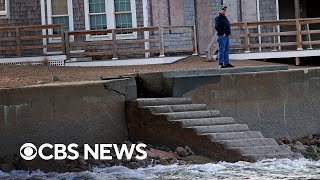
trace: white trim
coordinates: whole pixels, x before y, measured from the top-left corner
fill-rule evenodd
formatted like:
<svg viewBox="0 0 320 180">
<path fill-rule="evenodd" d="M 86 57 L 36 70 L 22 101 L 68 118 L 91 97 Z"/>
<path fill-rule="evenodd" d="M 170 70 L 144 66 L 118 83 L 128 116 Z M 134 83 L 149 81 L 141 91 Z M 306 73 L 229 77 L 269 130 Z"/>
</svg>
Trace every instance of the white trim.
<svg viewBox="0 0 320 180">
<path fill-rule="evenodd" d="M 0 11 L 0 15 L 3 16 L 7 16 L 9 11 L 8 12 L 9 6 L 9 1 L 7 0 L 5 0 L 5 10 L 4 11 Z"/>
<path fill-rule="evenodd" d="M 49 65 L 54 66 L 63 66 L 65 65 L 66 55 L 59 55 L 57 56 L 43 56 L 33 57 L 7 58 L 0 58 L 0 64 L 15 65 L 22 65 L 27 63 L 27 64 L 31 63 L 33 65 L 42 65 L 44 59 L 48 60 Z"/>
<path fill-rule="evenodd" d="M 68 11 L 69 23 L 69 31 L 74 31 L 73 11 L 73 4 L 72 0 L 67 0 Z M 47 15 L 48 25 L 53 24 L 52 19 L 52 5 L 51 0 L 47 0 Z M 49 38 L 49 42 L 52 43 L 56 43 L 61 42 L 61 38 Z M 53 30 L 52 29 L 48 29 L 49 33 L 47 33 L 51 35 L 53 34 Z M 71 42 L 75 41 L 74 40 L 74 36 L 71 36 L 70 39 Z"/>
<path fill-rule="evenodd" d="M 164 64 L 169 64 L 180 60 L 186 58 L 185 56 L 180 56 L 182 57 L 173 57 L 155 58 L 135 59 L 125 60 L 121 60 L 103 61 L 99 61 L 79 62 L 69 62 L 65 63 L 65 66 L 74 67 L 89 67 L 115 66 L 120 66 L 139 65 L 145 65 Z"/>
<path fill-rule="evenodd" d="M 280 18 L 279 14 L 280 14 L 279 10 L 280 12 L 279 7 L 279 2 L 280 1 L 276 0 L 276 4 L 277 16 L 277 20 L 281 19 Z M 277 25 L 277 30 L 279 34 L 280 31 L 280 25 Z M 279 35 L 278 38 L 278 43 L 281 43 L 281 39 Z M 278 47 L 281 52 L 281 46 Z"/>
<path fill-rule="evenodd" d="M 115 23 L 116 25 L 115 20 L 115 13 L 114 15 L 115 9 L 114 4 L 114 0 L 105 0 L 106 7 L 107 23 L 108 29 L 115 29 L 116 26 Z"/>
<path fill-rule="evenodd" d="M 86 41 L 94 41 L 107 40 L 111 40 L 112 34 L 110 33 L 107 34 L 109 35 L 101 35 L 93 36 L 89 34 L 86 35 Z M 85 29 L 87 30 L 91 30 L 90 28 L 89 7 L 89 0 L 84 0 L 85 19 Z M 108 8 L 107 2 L 105 2 L 105 10 L 109 9 Z M 109 19 L 107 19 L 107 27 L 109 30 L 109 23 L 108 25 Z M 108 18 L 107 13 L 107 12 L 105 13 Z"/>
<path fill-rule="evenodd" d="M 270 52 L 246 53 L 234 54 L 230 54 L 230 59 L 233 60 L 242 60 L 259 59 L 263 59 L 282 58 L 301 57 L 307 57 L 320 56 L 320 50 L 299 50 L 295 51 L 284 51 Z M 214 58 L 218 57 L 216 56 L 218 55 L 214 55 Z"/>
<path fill-rule="evenodd" d="M 74 19 L 73 14 L 74 16 L 73 9 L 73 2 L 72 0 L 68 0 L 68 8 L 69 22 L 69 31 L 74 31 Z"/>
<path fill-rule="evenodd" d="M 114 0 L 105 0 L 105 5 L 107 24 L 107 28 L 110 29 L 114 29 L 116 28 L 114 8 Z M 110 33 L 107 35 L 98 35 L 94 36 L 90 35 L 86 35 L 86 41 L 95 41 L 108 40 L 112 40 L 112 34 Z M 89 0 L 84 0 L 85 20 L 85 29 L 87 30 L 91 30 L 90 27 L 89 8 Z M 137 27 L 136 8 L 136 0 L 130 0 L 131 6 L 132 22 L 132 26 L 133 28 Z M 120 40 L 123 39 L 137 39 L 137 32 L 135 32 L 131 34 L 117 34 L 116 38 Z"/>
<path fill-rule="evenodd" d="M 137 27 L 137 23 L 136 10 L 136 0 L 131 0 L 131 8 L 132 20 L 132 24 L 133 28 Z"/>
<path fill-rule="evenodd" d="M 257 13 L 258 23 L 260 20 L 260 0 L 255 0 L 257 1 L 256 5 L 257 3 Z M 261 27 L 262 26 L 258 25 L 258 32 L 260 35 L 261 31 Z M 259 36 L 259 44 L 261 44 L 262 43 L 261 36 Z M 259 50 L 259 52 L 262 52 L 262 49 L 260 45 Z"/>
<path fill-rule="evenodd" d="M 131 6 L 132 22 L 132 28 L 136 28 L 137 27 L 137 23 L 136 10 L 136 0 L 131 0 Z M 132 38 L 129 39 L 137 39 L 137 32 L 135 32 L 131 35 L 135 36 Z M 126 39 L 126 36 L 122 35 L 121 36 L 120 34 L 119 39 L 122 39 L 123 36 L 123 39 Z"/>
<path fill-rule="evenodd" d="M 62 54 L 62 51 L 57 51 L 53 52 L 47 52 L 48 55 L 58 55 Z M 85 50 L 71 50 L 70 53 L 80 53 L 85 52 Z"/>
<path fill-rule="evenodd" d="M 143 8 L 143 13 L 144 27 L 148 27 L 149 19 L 149 15 L 148 17 L 149 12 L 148 11 L 148 7 L 147 0 L 142 0 Z M 144 32 L 144 39 L 149 39 L 150 37 L 149 30 L 148 32 Z M 145 50 L 149 50 L 150 48 L 150 44 L 149 42 L 145 42 Z M 150 57 L 150 53 L 148 52 L 146 52 L 145 55 L 146 58 Z"/>
<path fill-rule="evenodd" d="M 45 7 L 45 0 L 41 0 L 40 2 L 41 8 L 41 21 L 42 25 L 45 25 L 46 24 L 46 20 Z M 43 45 L 47 45 L 47 38 L 43 38 Z M 45 29 L 42 30 L 42 35 L 47 35 L 47 33 Z M 43 53 L 46 54 L 47 52 L 47 48 L 43 48 Z"/>
</svg>

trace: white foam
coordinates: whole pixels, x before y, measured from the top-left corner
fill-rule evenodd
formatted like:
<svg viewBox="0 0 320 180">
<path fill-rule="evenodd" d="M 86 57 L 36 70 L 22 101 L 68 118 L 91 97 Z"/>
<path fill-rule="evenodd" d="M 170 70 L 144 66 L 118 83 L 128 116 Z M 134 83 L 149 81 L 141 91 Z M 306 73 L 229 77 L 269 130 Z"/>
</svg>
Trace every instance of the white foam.
<svg viewBox="0 0 320 180">
<path fill-rule="evenodd" d="M 5 173 L 0 170 L 0 179 L 9 177 L 21 179 L 33 178 L 54 179 L 95 179 L 99 180 L 108 179 L 166 179 L 245 179 L 243 178 L 258 179 L 320 179 L 320 161 L 312 161 L 305 159 L 293 160 L 285 159 L 275 160 L 266 160 L 255 163 L 244 162 L 230 163 L 223 162 L 198 165 L 181 165 L 183 166 L 175 165 L 166 166 L 158 165 L 153 167 L 134 169 L 136 170 L 129 169 L 125 167 L 96 168 L 91 171 L 76 173 L 49 173 L 47 174 L 40 171 L 37 171 L 30 173 L 26 171 L 14 171 L 10 173 Z"/>
</svg>

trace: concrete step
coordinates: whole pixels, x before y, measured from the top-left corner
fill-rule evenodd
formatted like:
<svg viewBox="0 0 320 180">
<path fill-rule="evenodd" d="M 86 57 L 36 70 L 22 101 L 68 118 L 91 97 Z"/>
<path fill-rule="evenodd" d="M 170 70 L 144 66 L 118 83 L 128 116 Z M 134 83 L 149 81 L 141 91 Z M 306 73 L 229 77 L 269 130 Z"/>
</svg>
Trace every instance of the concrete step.
<svg viewBox="0 0 320 180">
<path fill-rule="evenodd" d="M 183 127 L 198 126 L 219 125 L 230 124 L 234 124 L 235 122 L 234 118 L 230 117 L 217 117 L 213 118 L 208 118 L 190 119 L 183 119 L 171 120 L 174 121 L 182 122 L 183 126 Z"/>
<path fill-rule="evenodd" d="M 230 124 L 226 125 L 221 125 L 203 126 L 192 126 L 187 128 L 193 128 L 198 133 L 196 134 L 202 135 L 208 133 L 214 133 L 227 132 L 244 131 L 249 131 L 249 129 L 247 125 L 245 124 Z"/>
<path fill-rule="evenodd" d="M 292 152 L 288 146 L 282 146 L 276 145 L 278 146 L 266 146 L 248 147 L 244 147 L 238 148 L 240 147 L 234 148 L 231 149 L 239 150 L 239 151 L 242 155 L 261 154 L 284 154 L 288 153 L 288 154 L 292 153 Z"/>
<path fill-rule="evenodd" d="M 192 99 L 190 98 L 139 98 L 141 99 L 137 99 L 138 104 L 140 107 L 143 106 L 151 106 L 166 105 L 170 105 L 187 104 L 192 104 Z"/>
<path fill-rule="evenodd" d="M 164 113 L 157 113 L 154 115 L 166 115 L 168 118 L 168 120 L 185 119 L 192 119 L 205 118 L 218 117 L 220 116 L 220 112 L 216 110 L 208 110 L 204 111 L 190 111 L 182 112 Z"/>
<path fill-rule="evenodd" d="M 243 139 L 260 138 L 264 138 L 262 134 L 258 131 L 246 131 L 244 132 L 234 132 L 216 133 L 212 133 L 204 134 L 211 138 L 211 140 L 215 141 L 216 140 L 228 140 Z"/>
<path fill-rule="evenodd" d="M 168 105 L 150 106 L 143 106 L 143 108 L 148 108 L 154 113 L 165 113 L 176 112 L 193 111 L 206 110 L 206 104 L 184 104 L 180 105 Z"/>
<path fill-rule="evenodd" d="M 259 131 L 250 131 L 247 124 L 236 124 L 235 119 L 231 117 L 220 117 L 220 111 L 216 110 L 207 110 L 206 104 L 193 104 L 191 98 L 141 98 L 136 100 L 138 104 L 139 108 L 148 108 L 156 118 L 161 115 L 162 120 L 164 118 L 171 122 L 180 122 L 183 128 L 193 129 L 194 132 L 198 135 L 204 135 L 209 138 L 207 143 L 210 143 L 210 139 L 214 143 L 220 143 L 225 150 L 234 150 L 239 152 L 240 158 L 248 158 L 248 160 L 256 161 L 265 159 L 278 158 L 288 158 L 292 159 L 301 157 L 303 156 L 292 152 L 288 146 L 279 146 L 275 140 L 271 138 L 265 138 Z M 179 128 L 179 123 L 172 123 L 174 127 Z M 147 135 L 152 137 L 152 133 Z M 155 121 L 154 123 L 159 123 Z"/>
<path fill-rule="evenodd" d="M 302 158 L 299 154 L 289 153 L 284 153 L 282 154 L 278 153 L 276 154 L 257 154 L 245 155 L 244 157 L 256 160 L 257 161 L 259 161 L 267 159 L 275 159 L 273 158 L 280 159 L 295 159 Z"/>
<path fill-rule="evenodd" d="M 229 140 L 225 140 L 217 141 L 227 146 L 228 147 L 232 148 L 241 147 L 246 147 L 263 146 L 276 146 L 278 145 L 275 139 L 269 138 L 253 138 L 251 139 L 245 139 Z"/>
</svg>

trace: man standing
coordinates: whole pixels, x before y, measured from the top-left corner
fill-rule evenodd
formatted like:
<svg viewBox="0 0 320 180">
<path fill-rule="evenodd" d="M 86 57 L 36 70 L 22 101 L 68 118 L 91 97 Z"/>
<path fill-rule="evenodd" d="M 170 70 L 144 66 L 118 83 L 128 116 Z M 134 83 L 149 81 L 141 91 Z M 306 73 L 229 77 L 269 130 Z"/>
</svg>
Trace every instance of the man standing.
<svg viewBox="0 0 320 180">
<path fill-rule="evenodd" d="M 229 42 L 230 40 L 229 35 L 231 34 L 230 23 L 226 16 L 226 13 L 227 7 L 223 5 L 222 4 L 219 8 L 219 17 L 218 15 L 215 19 L 215 28 L 217 32 L 218 38 L 219 49 L 218 53 L 219 65 L 220 68 L 224 68 L 235 67 L 229 63 Z"/>
</svg>

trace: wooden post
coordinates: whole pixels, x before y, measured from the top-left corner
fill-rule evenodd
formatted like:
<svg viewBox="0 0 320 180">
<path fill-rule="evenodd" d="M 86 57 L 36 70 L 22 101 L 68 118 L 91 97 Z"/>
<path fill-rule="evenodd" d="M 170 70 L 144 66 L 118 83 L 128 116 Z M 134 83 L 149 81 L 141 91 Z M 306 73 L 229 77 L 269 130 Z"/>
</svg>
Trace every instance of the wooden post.
<svg viewBox="0 0 320 180">
<path fill-rule="evenodd" d="M 117 45 L 116 34 L 116 30 L 112 30 L 112 34 L 113 48 L 113 58 L 111 59 L 116 60 L 118 59 L 117 54 Z"/>
<path fill-rule="evenodd" d="M 296 57 L 295 60 L 295 65 L 298 66 L 300 65 L 300 57 Z"/>
<path fill-rule="evenodd" d="M 273 43 L 276 44 L 276 36 L 273 36 Z M 273 33 L 276 33 L 276 30 L 274 25 L 273 28 Z M 272 51 L 277 51 L 276 46 L 274 46 Z"/>
<path fill-rule="evenodd" d="M 159 28 L 160 42 L 160 56 L 158 57 L 165 57 L 164 50 L 164 35 L 163 28 L 161 25 Z"/>
<path fill-rule="evenodd" d="M 64 39 L 65 46 L 65 51 L 67 58 L 67 60 L 70 60 L 71 59 L 71 55 L 70 50 L 71 52 L 70 48 L 69 33 L 67 32 L 66 31 L 64 36 L 65 40 Z"/>
<path fill-rule="evenodd" d="M 61 25 L 61 46 L 62 54 L 66 54 L 66 52 L 65 39 L 64 35 L 65 35 L 64 31 L 64 27 L 65 26 Z"/>
<path fill-rule="evenodd" d="M 249 43 L 250 45 L 249 33 L 248 24 L 246 23 L 244 23 L 245 29 L 245 40 L 244 44 L 245 52 L 247 53 L 251 52 L 250 51 Z"/>
<path fill-rule="evenodd" d="M 296 18 L 296 31 L 297 35 L 296 33 L 297 39 L 296 38 L 297 45 L 297 50 L 303 50 L 301 42 L 301 25 L 298 18 L 297 20 Z"/>
<path fill-rule="evenodd" d="M 192 38 L 193 50 L 193 54 L 191 54 L 197 56 L 198 55 L 197 38 L 196 27 L 195 24 L 192 28 Z"/>
<path fill-rule="evenodd" d="M 306 24 L 306 26 L 308 33 L 308 41 L 311 42 L 312 41 L 311 36 L 310 32 L 309 34 L 310 29 L 309 24 L 310 23 Z M 309 46 L 310 47 L 306 49 L 312 50 L 313 48 L 311 43 Z"/>
<path fill-rule="evenodd" d="M 20 30 L 18 26 L 16 29 L 16 56 L 20 57 L 21 55 L 21 45 L 22 47 L 20 36 Z"/>
</svg>

